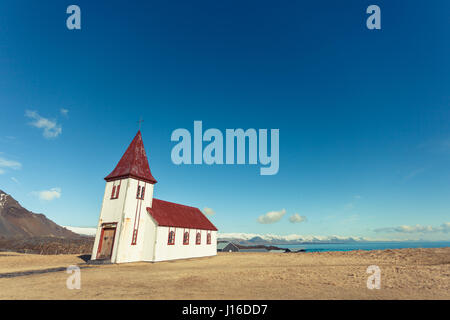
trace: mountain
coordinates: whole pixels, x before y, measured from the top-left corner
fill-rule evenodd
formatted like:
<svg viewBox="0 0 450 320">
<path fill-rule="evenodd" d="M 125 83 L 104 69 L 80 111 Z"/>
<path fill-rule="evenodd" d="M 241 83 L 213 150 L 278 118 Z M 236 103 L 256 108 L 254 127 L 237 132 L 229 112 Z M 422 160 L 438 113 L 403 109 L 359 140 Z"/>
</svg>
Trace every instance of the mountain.
<svg viewBox="0 0 450 320">
<path fill-rule="evenodd" d="M 367 241 L 367 239 L 360 237 L 352 237 L 330 236 L 305 236 L 293 234 L 284 236 L 280 235 L 266 234 L 266 235 L 242 233 L 218 233 L 218 241 L 228 241 L 242 245 L 273 245 L 300 244 L 323 243 L 348 243 L 360 241 Z"/>
<path fill-rule="evenodd" d="M 31 212 L 24 208 L 10 195 L 0 190 L 0 238 L 20 238 L 43 237 L 74 238 L 79 238 L 79 235 L 65 228 L 58 225 L 41 214 Z"/>
</svg>

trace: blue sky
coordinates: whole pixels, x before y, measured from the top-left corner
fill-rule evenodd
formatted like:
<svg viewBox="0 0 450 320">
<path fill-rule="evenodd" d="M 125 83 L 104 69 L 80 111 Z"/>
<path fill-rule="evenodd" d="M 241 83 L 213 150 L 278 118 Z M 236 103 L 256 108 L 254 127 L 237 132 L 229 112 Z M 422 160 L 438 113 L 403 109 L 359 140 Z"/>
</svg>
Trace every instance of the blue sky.
<svg viewBox="0 0 450 320">
<path fill-rule="evenodd" d="M 0 189 L 10 193 L 28 209 L 43 213 L 61 225 L 93 226 L 97 224 L 105 183 L 103 178 L 112 171 L 137 131 L 136 120 L 143 116 L 142 133 L 152 173 L 157 180 L 154 197 L 194 206 L 212 208 L 215 214 L 209 217 L 221 232 L 357 236 L 381 239 L 413 239 L 450 240 L 450 204 L 450 30 L 448 1 L 348 1 L 344 3 L 333 1 L 172 1 L 165 3 L 150 1 L 77 1 L 73 2 L 57 1 L 2 1 L 0 5 Z M 171 161 L 171 133 L 179 127 L 193 131 L 194 120 L 202 120 L 204 129 L 251 128 L 280 130 L 280 170 L 275 176 L 260 176 L 259 165 L 174 165 Z M 381 7 L 382 30 L 367 30 L 365 9 L 372 3 Z M 81 30 L 67 30 L 66 9 L 72 3 L 81 7 Z M 273 210 L 281 220 L 271 223 L 259 223 L 258 218 Z M 307 221 L 292 223 L 288 219 L 296 213 Z"/>
</svg>

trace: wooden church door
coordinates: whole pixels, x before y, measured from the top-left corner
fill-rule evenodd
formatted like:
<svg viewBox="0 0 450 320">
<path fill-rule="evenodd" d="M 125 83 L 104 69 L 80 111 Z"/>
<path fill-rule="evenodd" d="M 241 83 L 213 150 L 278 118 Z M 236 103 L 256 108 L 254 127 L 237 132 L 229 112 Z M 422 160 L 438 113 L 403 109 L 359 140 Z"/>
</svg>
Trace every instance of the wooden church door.
<svg viewBox="0 0 450 320">
<path fill-rule="evenodd" d="M 102 229 L 102 235 L 100 241 L 97 257 L 97 259 L 110 259 L 111 257 L 113 246 L 116 228 L 106 228 Z"/>
</svg>

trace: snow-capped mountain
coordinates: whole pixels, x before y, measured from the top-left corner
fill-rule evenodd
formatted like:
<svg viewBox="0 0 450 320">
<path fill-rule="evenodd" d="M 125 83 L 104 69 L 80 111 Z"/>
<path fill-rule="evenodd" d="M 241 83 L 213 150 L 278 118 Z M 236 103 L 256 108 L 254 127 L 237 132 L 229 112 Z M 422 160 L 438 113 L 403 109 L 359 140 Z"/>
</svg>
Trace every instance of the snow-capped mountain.
<svg viewBox="0 0 450 320">
<path fill-rule="evenodd" d="M 65 226 L 65 228 L 71 231 L 80 235 L 87 236 L 95 236 L 97 228 L 93 227 L 77 227 Z"/>
<path fill-rule="evenodd" d="M 34 213 L 22 207 L 12 196 L 1 190 L 0 191 L 0 237 L 7 238 L 18 238 L 41 237 L 49 237 L 70 238 L 79 237 L 78 235 L 65 228 L 60 226 L 48 218 L 43 214 Z"/>
<path fill-rule="evenodd" d="M 322 243 L 343 243 L 361 241 L 367 241 L 367 239 L 360 237 L 326 236 L 296 235 L 298 234 L 284 235 L 267 234 L 263 235 L 259 234 L 243 233 L 218 233 L 218 240 L 225 240 L 234 242 L 245 245 L 254 244 L 274 245 L 287 244 Z"/>
</svg>

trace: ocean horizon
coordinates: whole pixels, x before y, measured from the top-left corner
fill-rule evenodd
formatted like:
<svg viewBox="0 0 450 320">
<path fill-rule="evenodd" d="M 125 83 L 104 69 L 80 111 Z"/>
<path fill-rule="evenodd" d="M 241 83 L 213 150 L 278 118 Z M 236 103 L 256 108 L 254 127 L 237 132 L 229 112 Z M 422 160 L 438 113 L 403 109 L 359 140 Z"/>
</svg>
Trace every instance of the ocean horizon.
<svg viewBox="0 0 450 320">
<path fill-rule="evenodd" d="M 281 248 L 287 248 L 293 251 L 303 249 L 307 252 L 315 252 L 338 251 L 367 250 L 380 250 L 395 249 L 418 248 L 433 248 L 450 247 L 450 241 L 373 241 L 367 242 L 337 243 L 326 243 L 304 244 L 296 244 L 276 245 Z"/>
</svg>

